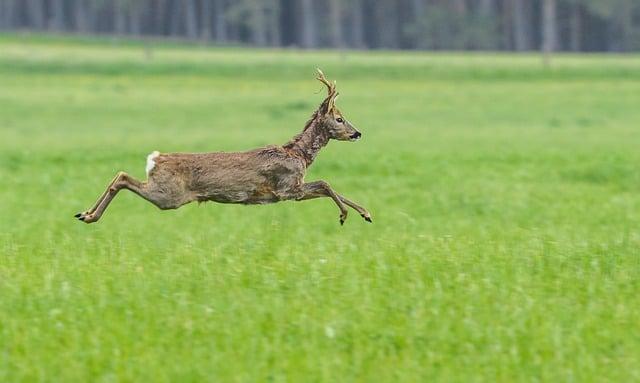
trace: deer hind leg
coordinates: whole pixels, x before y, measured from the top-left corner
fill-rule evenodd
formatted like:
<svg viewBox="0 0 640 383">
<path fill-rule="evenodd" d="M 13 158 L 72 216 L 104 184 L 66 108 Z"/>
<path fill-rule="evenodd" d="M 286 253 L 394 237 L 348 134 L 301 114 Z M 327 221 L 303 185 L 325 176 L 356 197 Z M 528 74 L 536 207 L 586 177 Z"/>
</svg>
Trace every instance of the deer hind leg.
<svg viewBox="0 0 640 383">
<path fill-rule="evenodd" d="M 340 224 L 342 225 L 346 219 L 348 211 L 340 197 L 329 185 L 326 181 L 315 181 L 313 182 L 305 183 L 301 186 L 302 196 L 297 199 L 300 200 L 304 200 L 324 197 L 328 197 L 332 198 L 340 210 Z"/>
<path fill-rule="evenodd" d="M 119 172 L 112 181 L 98 200 L 91 209 L 85 212 L 76 214 L 75 217 L 86 223 L 92 223 L 98 221 L 110 203 L 120 190 L 127 189 L 160 207 L 160 205 L 154 193 L 148 190 L 148 184 L 137 180 L 124 172 Z"/>
<path fill-rule="evenodd" d="M 105 190 L 90 209 L 85 211 L 81 213 L 76 214 L 75 217 L 78 218 L 81 216 L 85 215 L 89 215 L 93 213 L 104 199 L 107 195 L 110 189 L 118 179 L 120 176 L 122 172 L 118 172 L 111 182 L 110 182 Z"/>
</svg>

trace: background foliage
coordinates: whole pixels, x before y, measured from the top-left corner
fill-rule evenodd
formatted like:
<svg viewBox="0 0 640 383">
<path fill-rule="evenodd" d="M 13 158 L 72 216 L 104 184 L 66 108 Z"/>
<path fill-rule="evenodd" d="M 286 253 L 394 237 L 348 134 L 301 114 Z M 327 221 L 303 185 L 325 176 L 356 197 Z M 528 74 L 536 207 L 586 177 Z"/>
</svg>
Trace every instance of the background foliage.
<svg viewBox="0 0 640 383">
<path fill-rule="evenodd" d="M 580 51 L 634 51 L 640 49 L 640 2 L 632 0 L 300 0 L 21 0 L 0 0 L 0 29 L 69 32 L 84 34 L 108 34 L 169 37 L 227 44 L 250 44 L 260 46 L 358 48 L 468 50 L 504 50 L 527 51 L 538 49 Z"/>
</svg>

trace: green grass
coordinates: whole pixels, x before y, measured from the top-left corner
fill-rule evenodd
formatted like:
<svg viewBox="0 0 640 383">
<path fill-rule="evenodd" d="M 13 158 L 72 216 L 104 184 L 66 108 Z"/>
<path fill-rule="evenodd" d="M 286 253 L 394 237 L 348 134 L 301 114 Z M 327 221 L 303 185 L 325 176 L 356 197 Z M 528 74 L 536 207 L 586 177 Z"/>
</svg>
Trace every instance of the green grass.
<svg viewBox="0 0 640 383">
<path fill-rule="evenodd" d="M 309 52 L 187 47 L 157 44 L 146 54 L 142 43 L 0 35 L 0 381 L 275 381 L 345 382 L 484 381 L 638 381 L 640 372 L 640 56 L 557 56 L 547 69 L 536 55 Z M 339 192 L 369 208 L 375 223 L 367 225 L 354 211 L 340 228 L 337 209 L 329 199 L 251 207 L 216 204 L 190 205 L 164 213 L 128 192 L 121 193 L 98 224 L 84 225 L 71 217 L 91 204 L 119 169 L 143 179 L 146 155 L 152 151 L 242 150 L 271 143 L 283 143 L 299 131 L 323 96 L 321 85 L 312 79 L 317 65 L 339 84 L 341 110 L 364 134 L 360 143 L 332 143 L 319 155 L 306 180 L 325 179 Z"/>
</svg>

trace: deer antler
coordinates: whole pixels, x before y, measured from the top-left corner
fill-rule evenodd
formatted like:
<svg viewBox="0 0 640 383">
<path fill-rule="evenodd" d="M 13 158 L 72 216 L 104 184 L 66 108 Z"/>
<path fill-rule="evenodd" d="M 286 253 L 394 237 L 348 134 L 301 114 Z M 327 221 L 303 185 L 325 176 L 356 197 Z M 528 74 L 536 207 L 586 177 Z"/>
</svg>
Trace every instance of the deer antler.
<svg viewBox="0 0 640 383">
<path fill-rule="evenodd" d="M 318 75 L 317 80 L 318 80 L 327 86 L 328 90 L 328 95 L 331 96 L 335 93 L 336 87 L 336 83 L 335 81 L 332 83 L 327 80 L 323 72 L 318 67 L 317 69 Z"/>
</svg>

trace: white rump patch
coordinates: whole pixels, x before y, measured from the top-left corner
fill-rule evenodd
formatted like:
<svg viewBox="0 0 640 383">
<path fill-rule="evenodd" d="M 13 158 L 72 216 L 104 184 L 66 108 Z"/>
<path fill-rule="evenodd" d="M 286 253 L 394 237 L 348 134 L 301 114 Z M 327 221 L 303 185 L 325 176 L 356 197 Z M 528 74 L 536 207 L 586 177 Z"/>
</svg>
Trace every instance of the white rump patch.
<svg viewBox="0 0 640 383">
<path fill-rule="evenodd" d="M 147 176 L 148 176 L 151 171 L 155 166 L 155 161 L 153 160 L 161 154 L 157 151 L 153 151 L 152 153 L 147 156 L 146 168 L 145 168 Z"/>
</svg>

